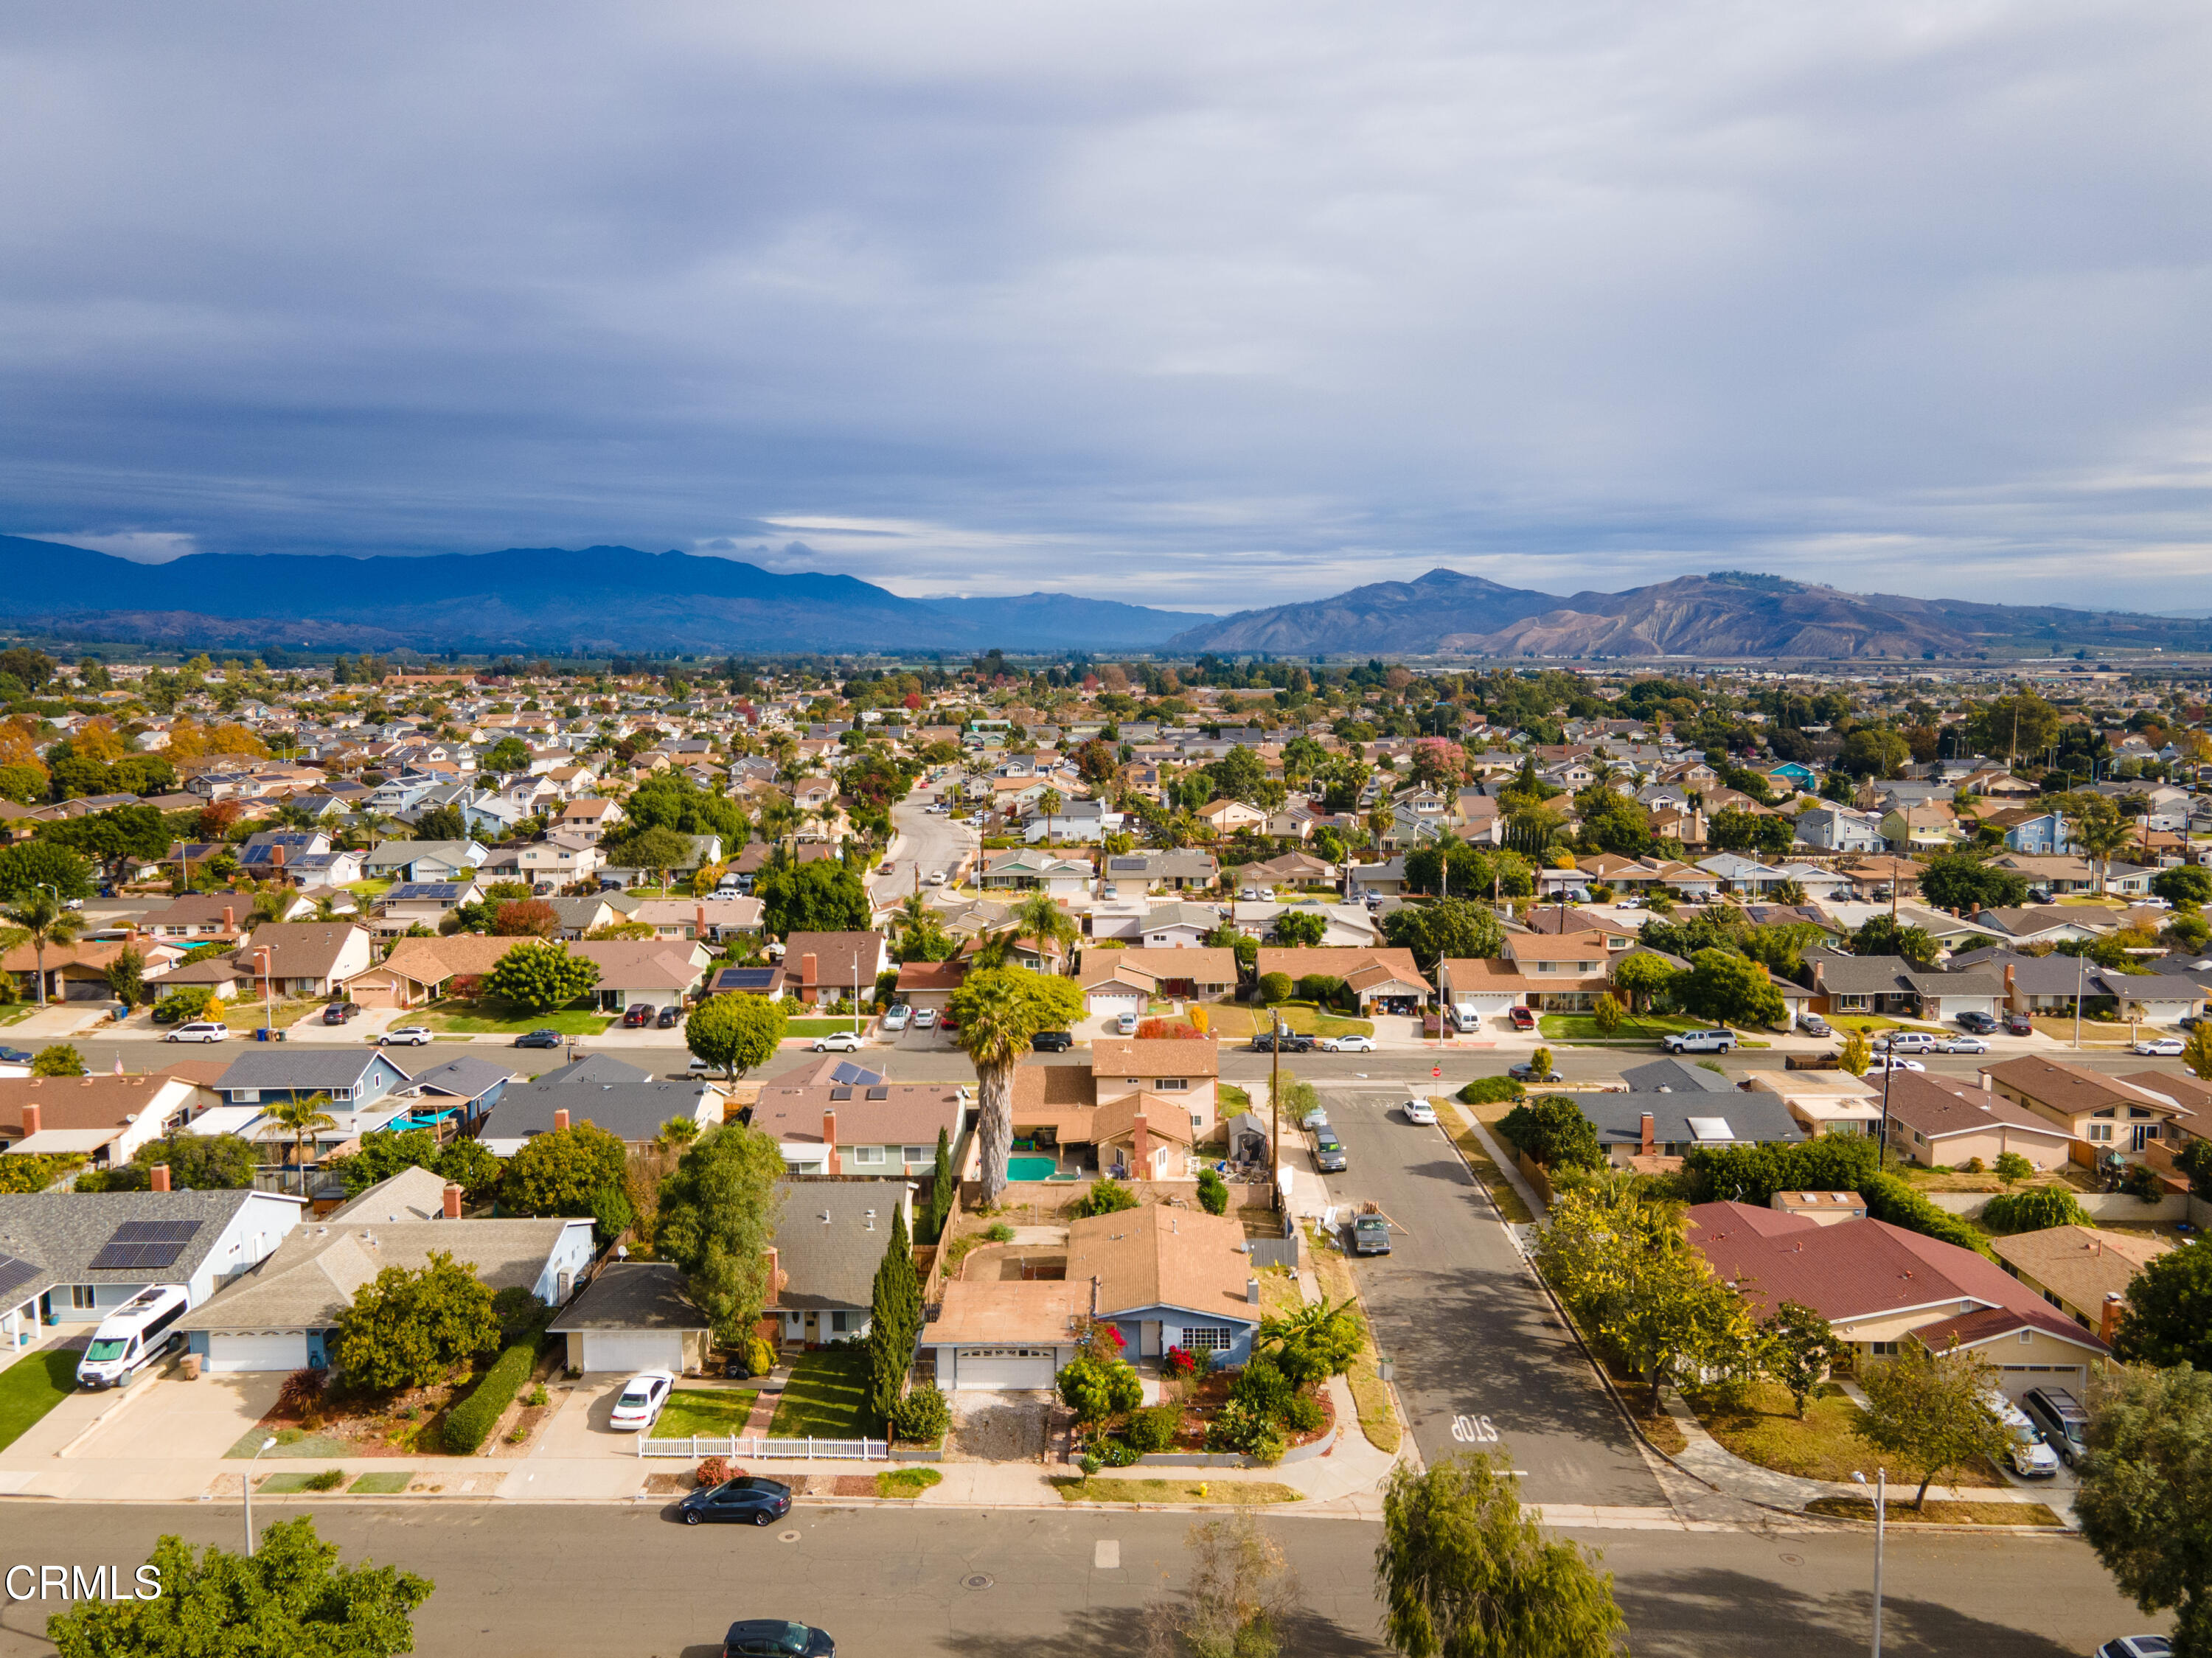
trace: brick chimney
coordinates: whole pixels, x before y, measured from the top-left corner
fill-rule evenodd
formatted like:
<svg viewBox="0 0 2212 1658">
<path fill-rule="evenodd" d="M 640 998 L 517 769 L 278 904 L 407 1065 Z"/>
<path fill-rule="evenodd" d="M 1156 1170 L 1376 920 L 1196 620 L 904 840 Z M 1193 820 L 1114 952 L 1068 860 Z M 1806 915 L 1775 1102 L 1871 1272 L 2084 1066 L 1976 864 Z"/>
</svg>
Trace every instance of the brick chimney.
<svg viewBox="0 0 2212 1658">
<path fill-rule="evenodd" d="M 464 1189 L 460 1185 L 448 1182 L 443 1188 L 443 1215 L 445 1218 L 457 1220 L 462 1217 Z"/>
<path fill-rule="evenodd" d="M 557 1108 L 554 1114 L 554 1125 L 555 1132 L 567 1131 L 570 1126 L 570 1114 L 567 1108 Z"/>
<path fill-rule="evenodd" d="M 780 1263 L 780 1252 L 776 1247 L 771 1246 L 767 1249 L 768 1263 L 767 1287 L 763 1300 L 763 1307 L 778 1306 L 781 1281 L 779 1268 Z"/>
<path fill-rule="evenodd" d="M 706 911 L 702 903 L 695 906 L 695 937 L 701 939 L 706 938 L 709 935 Z"/>
<path fill-rule="evenodd" d="M 271 863 L 280 870 L 285 865 L 287 855 L 287 847 L 280 842 L 271 847 Z"/>
<path fill-rule="evenodd" d="M 21 1108 L 22 1137 L 27 1139 L 39 1133 L 42 1127 L 42 1107 L 36 1103 L 26 1103 Z"/>
<path fill-rule="evenodd" d="M 1640 1135 L 1640 1155 L 1651 1156 L 1656 1149 L 1656 1123 L 1653 1113 L 1645 1112 L 1640 1114 L 1639 1130 Z"/>
<path fill-rule="evenodd" d="M 1812 987 L 1816 994 L 1825 994 L 1824 979 L 1825 963 L 1816 960 L 1813 967 Z"/>
<path fill-rule="evenodd" d="M 236 930 L 234 906 L 226 905 L 222 912 L 223 929 L 226 934 L 234 933 Z"/>
<path fill-rule="evenodd" d="M 826 1150 L 825 1173 L 837 1173 L 836 1165 L 837 1151 L 837 1127 L 836 1114 L 834 1109 L 825 1108 L 823 1114 L 822 1138 Z"/>
<path fill-rule="evenodd" d="M 817 982 L 817 958 L 816 953 L 809 951 L 802 955 L 800 967 L 800 982 L 802 987 L 813 987 Z"/>
<path fill-rule="evenodd" d="M 152 1166 L 149 1171 L 149 1187 L 153 1192 L 167 1192 L 172 1189 L 170 1167 L 165 1163 L 158 1163 Z"/>
<path fill-rule="evenodd" d="M 2110 1292 L 2106 1297 L 2102 1309 L 2100 1332 L 2100 1339 L 2109 1345 L 2113 1341 L 2120 1318 L 2124 1308 L 2124 1297 L 2119 1292 Z"/>
<path fill-rule="evenodd" d="M 1134 1117 L 1133 1126 L 1133 1172 L 1149 1169 L 1151 1165 L 1151 1149 L 1148 1123 L 1146 1115 L 1140 1113 Z M 1147 1177 L 1139 1172 L 1135 1177 L 1141 1178 Z"/>
</svg>

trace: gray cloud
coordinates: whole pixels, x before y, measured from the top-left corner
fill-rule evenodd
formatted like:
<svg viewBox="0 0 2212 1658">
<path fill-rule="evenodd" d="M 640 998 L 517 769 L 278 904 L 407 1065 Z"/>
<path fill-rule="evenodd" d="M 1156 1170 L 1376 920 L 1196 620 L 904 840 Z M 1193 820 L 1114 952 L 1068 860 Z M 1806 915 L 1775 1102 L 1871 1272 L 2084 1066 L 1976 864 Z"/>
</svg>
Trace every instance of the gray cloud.
<svg viewBox="0 0 2212 1658">
<path fill-rule="evenodd" d="M 1306 596 L 1440 563 L 1562 592 L 1737 564 L 1890 590 L 2154 605 L 2202 595 L 2209 495 L 2206 14 L 2186 4 L 1849 7 L 1229 3 L 1219 5 L 386 6 L 348 13 L 246 5 L 12 8 L 0 24 L 0 522 L 34 533 L 76 524 L 125 549 L 403 551 L 615 541 L 848 570 L 910 593 L 1056 588 L 1218 610 Z"/>
</svg>

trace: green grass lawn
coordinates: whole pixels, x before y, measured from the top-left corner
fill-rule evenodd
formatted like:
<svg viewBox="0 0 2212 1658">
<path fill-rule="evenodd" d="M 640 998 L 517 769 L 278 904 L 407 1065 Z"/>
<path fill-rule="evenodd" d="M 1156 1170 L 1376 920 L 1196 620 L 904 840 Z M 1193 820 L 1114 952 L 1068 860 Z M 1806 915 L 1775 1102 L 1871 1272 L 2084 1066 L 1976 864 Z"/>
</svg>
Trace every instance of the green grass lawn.
<svg viewBox="0 0 2212 1658">
<path fill-rule="evenodd" d="M 1272 1029 L 1270 1012 L 1279 1013 L 1285 1030 L 1317 1037 L 1374 1034 L 1373 1022 L 1322 1011 L 1309 1003 L 1291 1002 L 1280 1004 L 1272 1009 L 1217 1004 L 1209 1007 L 1211 1026 L 1222 1040 L 1249 1040 L 1251 1035 Z"/>
<path fill-rule="evenodd" d="M 673 1391 L 651 1432 L 654 1438 L 683 1438 L 693 1436 L 730 1436 L 742 1435 L 757 1396 L 757 1389 L 679 1389 Z"/>
<path fill-rule="evenodd" d="M 854 1025 L 853 1016 L 793 1018 L 787 1023 L 786 1036 L 811 1038 L 853 1031 Z M 866 1038 L 869 1021 L 866 1015 L 860 1018 L 860 1034 Z"/>
<path fill-rule="evenodd" d="M 283 1427 L 274 1430 L 278 1444 L 265 1454 L 269 1457 L 325 1459 L 341 1458 L 352 1455 L 356 1448 L 334 1436 L 312 1434 L 296 1427 Z M 226 1459 L 252 1460 L 264 1439 L 272 1436 L 267 1430 L 258 1425 L 244 1435 L 224 1455 Z"/>
<path fill-rule="evenodd" d="M 769 1427 L 771 1437 L 859 1438 L 874 1424 L 869 1418 L 867 1405 L 870 1381 L 867 1353 L 863 1348 L 846 1348 L 804 1353 L 793 1362 L 789 1379 Z"/>
<path fill-rule="evenodd" d="M 1609 1035 L 1598 1027 L 1594 1015 L 1587 1013 L 1547 1013 L 1538 1016 L 1539 1033 L 1547 1040 L 1576 1042 L 1637 1041 L 1656 1042 L 1666 1035 L 1711 1028 L 1708 1023 L 1683 1015 L 1646 1015 L 1625 1017 L 1617 1029 Z"/>
<path fill-rule="evenodd" d="M 1808 1400 L 1804 1419 L 1798 1419 L 1785 1389 L 1764 1382 L 1747 1388 L 1741 1406 L 1725 1405 L 1714 1394 L 1690 1394 L 1687 1400 L 1698 1419 L 1725 1448 L 1748 1461 L 1787 1474 L 1820 1480 L 1848 1481 L 1854 1469 L 1863 1469 L 1875 1451 L 1852 1430 L 1862 1412 L 1837 1385 L 1824 1383 L 1816 1397 Z M 2003 1486 L 2004 1478 L 1990 1462 L 1978 1457 L 1938 1474 L 1937 1484 Z"/>
<path fill-rule="evenodd" d="M 1303 1493 L 1286 1485 L 1273 1482 L 1226 1479 L 1194 1479 L 1061 1478 L 1052 1480 L 1064 1502 L 1205 1503 L 1226 1506 L 1281 1503 L 1303 1500 Z"/>
<path fill-rule="evenodd" d="M 404 1492 L 413 1477 L 413 1470 L 362 1473 L 347 1489 L 349 1495 L 392 1495 Z"/>
<path fill-rule="evenodd" d="M 877 1495 L 882 1498 L 913 1500 L 919 1497 L 922 1491 L 940 1483 L 943 1476 L 936 1468 L 926 1467 L 888 1470 L 876 1474 Z"/>
<path fill-rule="evenodd" d="M 1251 1109 L 1251 1098 L 1248 1090 L 1237 1085 L 1218 1083 L 1217 1088 L 1219 1114 L 1225 1116 L 1239 1114 Z"/>
<path fill-rule="evenodd" d="M 448 1000 L 433 1005 L 414 1019 L 435 1031 L 465 1034 L 523 1033 L 539 1029 L 552 1029 L 565 1035 L 594 1036 L 603 1033 L 616 1020 L 611 1017 L 578 1008 L 563 1009 L 549 1013 L 507 1017 L 511 1011 L 501 1004 Z"/>
<path fill-rule="evenodd" d="M 9 1006 L 0 1005 L 0 1028 L 4 1028 L 27 1018 L 39 1009 L 34 1002 Z"/>
<path fill-rule="evenodd" d="M 301 1470 L 275 1473 L 264 1477 L 256 1488 L 258 1492 L 270 1495 L 298 1493 L 310 1490 L 333 1490 L 343 1481 L 331 1482 L 326 1479 L 325 1472 Z"/>
<path fill-rule="evenodd" d="M 1827 1023 L 1836 1030 L 1859 1030 L 1872 1035 L 1884 1031 L 1901 1029 L 1922 1031 L 1937 1035 L 1947 1034 L 1943 1027 L 1929 1023 L 1897 1020 L 1878 1015 L 1826 1015 Z"/>
<path fill-rule="evenodd" d="M 11 1444 L 76 1388 L 76 1370 L 82 1355 L 72 1350 L 48 1348 L 23 1357 L 0 1373 L 0 1448 Z"/>
</svg>

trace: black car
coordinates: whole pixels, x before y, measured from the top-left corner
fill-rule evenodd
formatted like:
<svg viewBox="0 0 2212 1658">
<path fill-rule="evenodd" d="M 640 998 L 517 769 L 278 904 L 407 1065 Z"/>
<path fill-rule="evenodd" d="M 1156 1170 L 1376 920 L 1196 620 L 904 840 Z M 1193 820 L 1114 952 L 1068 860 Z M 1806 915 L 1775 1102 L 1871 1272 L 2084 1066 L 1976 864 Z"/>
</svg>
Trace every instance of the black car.
<svg viewBox="0 0 2212 1658">
<path fill-rule="evenodd" d="M 562 1047 L 565 1039 L 558 1030 L 541 1029 L 518 1036 L 513 1045 L 517 1048 L 556 1049 Z"/>
<path fill-rule="evenodd" d="M 322 1019 L 325 1025 L 341 1025 L 357 1016 L 361 1010 L 358 1005 L 349 1002 L 339 1002 L 327 1005 Z"/>
<path fill-rule="evenodd" d="M 2034 1029 L 2030 1017 L 2021 1011 L 2008 1014 L 2004 1023 L 2005 1030 L 2009 1034 L 2017 1036 L 2033 1035 Z"/>
<path fill-rule="evenodd" d="M 1956 1023 L 1965 1029 L 1974 1034 L 1984 1035 L 1996 1032 L 1999 1028 L 1997 1020 L 1990 1015 L 1977 1011 L 1966 1011 L 1957 1016 Z"/>
<path fill-rule="evenodd" d="M 1316 1168 L 1322 1172 L 1340 1172 L 1347 1168 L 1346 1156 L 1342 1144 L 1332 1128 L 1323 1126 L 1315 1132 L 1315 1158 Z"/>
<path fill-rule="evenodd" d="M 1036 1033 L 1032 1038 L 1032 1051 L 1058 1053 L 1069 1051 L 1074 1043 L 1072 1033 L 1065 1030 L 1047 1030 Z"/>
<path fill-rule="evenodd" d="M 661 1009 L 656 1023 L 656 1028 L 665 1029 L 675 1027 L 681 1023 L 684 1017 L 684 1010 L 678 1005 L 672 1005 Z"/>
<path fill-rule="evenodd" d="M 1262 1032 L 1254 1036 L 1251 1044 L 1251 1051 L 1259 1052 L 1304 1053 L 1314 1051 L 1315 1041 L 1313 1036 L 1286 1031 L 1278 1035 L 1272 1032 Z"/>
<path fill-rule="evenodd" d="M 730 1625 L 722 1650 L 725 1658 L 835 1658 L 834 1642 L 826 1632 L 809 1625 L 780 1620 L 744 1620 Z"/>
<path fill-rule="evenodd" d="M 788 1512 L 793 1503 L 789 1486 L 766 1478 L 740 1475 L 714 1487 L 696 1489 L 684 1497 L 678 1506 L 683 1522 L 694 1525 L 710 1521 L 749 1522 L 763 1527 Z"/>
</svg>

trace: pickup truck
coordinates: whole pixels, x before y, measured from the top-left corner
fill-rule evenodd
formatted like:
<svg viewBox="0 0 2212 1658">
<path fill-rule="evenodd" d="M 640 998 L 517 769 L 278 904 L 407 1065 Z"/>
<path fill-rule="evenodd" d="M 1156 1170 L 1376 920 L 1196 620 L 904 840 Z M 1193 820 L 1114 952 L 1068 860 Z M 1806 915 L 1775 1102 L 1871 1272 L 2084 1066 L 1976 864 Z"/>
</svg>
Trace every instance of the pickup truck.
<svg viewBox="0 0 2212 1658">
<path fill-rule="evenodd" d="M 1737 1042 L 1735 1032 L 1725 1028 L 1674 1034 L 1665 1038 L 1662 1047 L 1672 1055 L 1690 1053 L 1730 1053 Z"/>
</svg>

